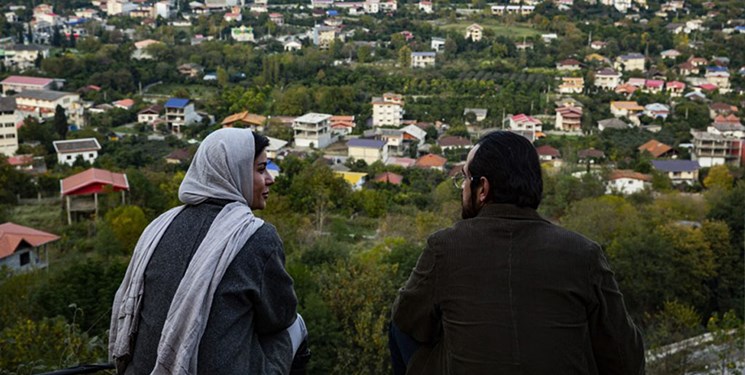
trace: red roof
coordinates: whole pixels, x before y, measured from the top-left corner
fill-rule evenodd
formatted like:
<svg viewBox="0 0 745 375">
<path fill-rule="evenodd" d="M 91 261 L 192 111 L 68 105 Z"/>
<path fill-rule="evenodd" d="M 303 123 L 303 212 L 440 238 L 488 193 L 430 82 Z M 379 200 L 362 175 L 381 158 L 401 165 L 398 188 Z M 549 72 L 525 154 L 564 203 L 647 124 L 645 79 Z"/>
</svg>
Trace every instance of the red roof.
<svg viewBox="0 0 745 375">
<path fill-rule="evenodd" d="M 385 172 L 376 176 L 374 180 L 375 182 L 388 183 L 395 185 L 401 185 L 403 178 L 403 176 L 390 172 Z"/>
<path fill-rule="evenodd" d="M 55 80 L 49 78 L 45 78 L 25 76 L 10 76 L 4 80 L 0 83 L 5 84 L 12 84 L 33 85 L 44 86 L 50 84 Z"/>
<path fill-rule="evenodd" d="M 647 87 L 654 88 L 662 88 L 665 82 L 666 81 L 660 80 L 646 80 L 646 82 L 645 83 Z"/>
<path fill-rule="evenodd" d="M 134 106 L 135 103 L 134 100 L 130 99 L 121 99 L 123 100 L 116 101 L 112 103 L 115 106 L 122 107 L 126 107 L 126 109 L 130 108 L 130 107 Z"/>
<path fill-rule="evenodd" d="M 8 157 L 7 161 L 9 165 L 16 166 L 24 166 L 29 165 L 33 163 L 33 155 L 29 154 L 23 154 L 25 155 L 20 155 Z"/>
<path fill-rule="evenodd" d="M 37 247 L 56 240 L 60 238 L 59 236 L 31 228 L 8 222 L 0 225 L 0 259 L 4 258 L 13 254 L 18 248 L 21 243 L 24 242 L 34 247 Z"/>
<path fill-rule="evenodd" d="M 85 171 L 61 180 L 61 189 L 62 195 L 80 195 L 98 193 L 103 191 L 107 186 L 111 186 L 115 191 L 129 190 L 128 180 L 125 174 L 116 173 L 101 169 L 91 168 Z"/>
<path fill-rule="evenodd" d="M 706 91 L 713 91 L 718 89 L 718 86 L 715 85 L 710 83 L 706 83 L 699 86 L 700 88 Z"/>
<path fill-rule="evenodd" d="M 537 151 L 538 155 L 545 156 L 560 157 L 560 151 L 557 149 L 549 145 L 544 145 L 537 148 L 536 149 L 536 153 Z"/>
<path fill-rule="evenodd" d="M 667 89 L 685 89 L 686 85 L 685 83 L 678 81 L 671 81 L 666 84 Z"/>
<path fill-rule="evenodd" d="M 653 139 L 638 147 L 639 152 L 648 151 L 655 159 L 663 155 L 672 150 L 672 147 L 669 146 L 654 139 Z"/>
<path fill-rule="evenodd" d="M 531 116 L 530 116 L 523 114 L 520 114 L 512 116 L 511 120 L 514 122 L 519 123 L 526 123 L 541 124 L 541 121 Z"/>
<path fill-rule="evenodd" d="M 630 170 L 612 170 L 609 179 L 612 180 L 622 179 L 623 178 L 639 180 L 648 182 L 653 180 L 650 175 L 644 174 Z"/>
<path fill-rule="evenodd" d="M 441 156 L 434 154 L 427 154 L 417 159 L 415 166 L 425 168 L 435 168 L 442 167 L 447 163 L 447 159 Z"/>
<path fill-rule="evenodd" d="M 461 136 L 444 136 L 438 140 L 438 144 L 442 147 L 467 147 L 472 145 L 471 141 Z"/>
</svg>

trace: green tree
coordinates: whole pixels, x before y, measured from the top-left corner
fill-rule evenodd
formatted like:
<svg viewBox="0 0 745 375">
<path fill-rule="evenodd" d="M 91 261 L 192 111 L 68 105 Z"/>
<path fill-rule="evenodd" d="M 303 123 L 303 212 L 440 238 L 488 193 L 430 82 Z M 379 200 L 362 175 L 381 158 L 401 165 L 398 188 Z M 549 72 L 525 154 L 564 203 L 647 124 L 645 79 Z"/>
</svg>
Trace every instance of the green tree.
<svg viewBox="0 0 745 375">
<path fill-rule="evenodd" d="M 134 250 L 136 244 L 142 232 L 146 227 L 148 222 L 142 209 L 137 206 L 121 206 L 106 213 L 105 218 L 106 222 L 110 225 L 116 241 L 120 243 L 125 250 L 129 253 Z"/>
<path fill-rule="evenodd" d="M 53 120 L 53 125 L 56 131 L 59 135 L 61 139 L 65 139 L 68 131 L 68 126 L 67 117 L 64 108 L 60 105 L 56 105 L 55 112 Z"/>
<path fill-rule="evenodd" d="M 412 53 L 411 49 L 407 46 L 402 46 L 398 51 L 398 60 L 399 66 L 403 68 L 407 68 L 410 67 L 411 63 L 411 53 Z"/>
<path fill-rule="evenodd" d="M 704 186 L 709 189 L 717 188 L 721 189 L 728 190 L 732 189 L 733 185 L 734 179 L 727 166 L 725 165 L 717 165 L 710 168 L 708 175 L 704 179 Z"/>
</svg>

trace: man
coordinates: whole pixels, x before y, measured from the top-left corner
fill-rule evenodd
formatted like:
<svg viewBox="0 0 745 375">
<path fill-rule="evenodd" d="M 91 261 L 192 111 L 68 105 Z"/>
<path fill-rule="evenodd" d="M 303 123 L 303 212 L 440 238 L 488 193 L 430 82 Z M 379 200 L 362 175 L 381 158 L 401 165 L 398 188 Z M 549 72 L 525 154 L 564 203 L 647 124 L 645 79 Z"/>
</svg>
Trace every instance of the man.
<svg viewBox="0 0 745 375">
<path fill-rule="evenodd" d="M 640 374 L 644 372 L 644 351 L 640 334 L 627 314 L 621 293 L 599 245 L 578 234 L 551 224 L 536 212 L 541 199 L 542 181 L 539 160 L 533 145 L 524 138 L 511 132 L 497 131 L 484 136 L 469 153 L 458 184 L 462 191 L 462 221 L 430 236 L 413 272 L 394 303 L 392 316 L 391 347 L 395 373 L 423 374 Z"/>
</svg>

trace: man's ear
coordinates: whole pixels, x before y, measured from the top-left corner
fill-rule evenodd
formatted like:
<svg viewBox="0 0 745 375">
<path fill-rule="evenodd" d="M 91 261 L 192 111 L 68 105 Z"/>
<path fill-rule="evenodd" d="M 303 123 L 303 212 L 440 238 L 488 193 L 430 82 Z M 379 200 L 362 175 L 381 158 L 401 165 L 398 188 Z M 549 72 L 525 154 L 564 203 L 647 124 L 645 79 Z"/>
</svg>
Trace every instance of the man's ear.
<svg viewBox="0 0 745 375">
<path fill-rule="evenodd" d="M 485 204 L 488 198 L 490 190 L 490 186 L 489 182 L 487 178 L 481 175 L 480 180 L 480 188 L 478 191 L 478 202 L 481 204 Z"/>
</svg>

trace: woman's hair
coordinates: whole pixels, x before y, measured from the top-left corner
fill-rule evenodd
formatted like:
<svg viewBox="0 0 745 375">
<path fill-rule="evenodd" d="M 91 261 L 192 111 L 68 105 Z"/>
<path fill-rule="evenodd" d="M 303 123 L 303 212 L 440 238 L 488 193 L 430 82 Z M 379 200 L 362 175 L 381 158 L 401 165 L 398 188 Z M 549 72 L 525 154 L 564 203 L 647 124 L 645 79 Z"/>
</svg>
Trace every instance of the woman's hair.
<svg viewBox="0 0 745 375">
<path fill-rule="evenodd" d="M 540 163 L 535 147 L 523 136 L 507 131 L 494 131 L 482 137 L 477 144 L 478 148 L 469 165 L 469 172 L 473 178 L 471 183 L 472 188 L 478 186 L 479 177 L 485 177 L 489 182 L 491 188 L 487 200 L 494 203 L 505 203 L 514 204 L 521 207 L 529 207 L 537 209 L 541 201 L 543 187 Z"/>
<path fill-rule="evenodd" d="M 262 151 L 264 151 L 267 146 L 268 146 L 270 142 L 268 138 L 254 131 L 252 131 L 252 132 L 254 139 L 255 150 L 254 161 L 258 158 Z"/>
</svg>

